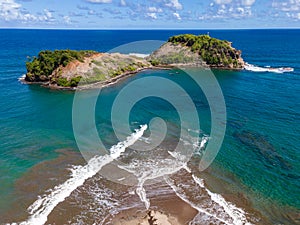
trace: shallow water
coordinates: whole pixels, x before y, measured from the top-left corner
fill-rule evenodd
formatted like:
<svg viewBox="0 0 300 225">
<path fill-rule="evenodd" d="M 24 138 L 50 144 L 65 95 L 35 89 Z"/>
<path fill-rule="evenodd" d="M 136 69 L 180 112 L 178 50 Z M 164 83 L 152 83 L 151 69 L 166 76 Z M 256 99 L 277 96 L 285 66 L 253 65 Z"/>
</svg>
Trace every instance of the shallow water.
<svg viewBox="0 0 300 225">
<path fill-rule="evenodd" d="M 237 31 L 210 31 L 211 36 L 232 41 L 234 46 L 242 50 L 244 59 L 251 64 L 262 67 L 293 67 L 295 72 L 279 74 L 279 73 L 244 71 L 213 71 L 220 84 L 225 98 L 227 110 L 227 128 L 223 145 L 215 161 L 206 173 L 194 173 L 203 179 L 209 190 L 218 193 L 246 210 L 256 219 L 263 218 L 271 224 L 299 224 L 299 211 L 300 207 L 299 194 L 300 185 L 299 134 L 300 114 L 299 83 L 300 67 L 299 42 L 300 30 Z M 49 90 L 35 85 L 30 86 L 21 84 L 18 79 L 25 71 L 26 56 L 36 55 L 41 49 L 94 49 L 100 51 L 106 51 L 119 45 L 138 40 L 157 39 L 166 40 L 169 36 L 183 31 L 68 31 L 0 30 L 0 108 L 0 215 L 0 223 L 26 220 L 28 216 L 26 209 L 41 195 L 47 190 L 64 182 L 69 176 L 66 168 L 85 162 L 77 156 L 78 152 L 72 129 L 72 105 L 75 93 Z M 141 78 L 157 76 L 180 83 L 191 95 L 199 113 L 201 125 L 201 135 L 210 135 L 210 110 L 204 95 L 191 84 L 190 80 L 181 71 L 174 71 L 146 71 L 121 82 L 116 86 L 105 89 L 98 103 L 95 117 L 99 133 L 104 145 L 108 148 L 120 142 L 112 130 L 110 109 L 117 94 L 126 84 Z M 107 204 L 107 208 L 98 208 L 105 214 L 119 209 L 114 204 L 120 200 L 116 193 L 128 192 L 128 187 L 118 186 L 120 190 L 115 192 L 115 186 L 99 175 L 87 181 L 86 185 L 75 190 L 68 199 L 53 211 L 49 218 L 55 222 L 65 209 L 69 209 L 71 221 L 90 219 L 99 214 L 97 207 Z M 132 130 L 142 124 L 148 124 L 153 117 L 162 116 L 168 123 L 168 135 L 162 153 L 164 157 L 173 144 L 178 142 L 178 132 L 179 116 L 172 106 L 157 98 L 147 98 L 133 108 L 130 120 Z M 127 204 L 145 210 L 144 204 L 137 195 L 128 195 Z M 60 161 L 61 154 L 57 149 L 72 149 L 67 154 L 68 164 Z M 171 189 L 164 182 L 163 187 L 158 186 L 154 192 L 166 190 L 166 197 Z M 78 205 L 87 209 L 82 211 L 88 215 L 79 215 Z M 47 161 L 53 159 L 57 160 L 54 166 L 48 166 Z M 129 156 L 136 157 L 136 151 L 128 151 Z M 206 31 L 184 31 L 190 33 L 206 33 Z M 151 192 L 146 189 L 147 197 L 151 196 Z M 143 53 L 148 54 L 146 46 Z M 146 130 L 145 137 L 150 134 Z M 249 221 L 254 219 L 249 215 Z M 16 201 L 20 206 L 16 207 Z"/>
</svg>

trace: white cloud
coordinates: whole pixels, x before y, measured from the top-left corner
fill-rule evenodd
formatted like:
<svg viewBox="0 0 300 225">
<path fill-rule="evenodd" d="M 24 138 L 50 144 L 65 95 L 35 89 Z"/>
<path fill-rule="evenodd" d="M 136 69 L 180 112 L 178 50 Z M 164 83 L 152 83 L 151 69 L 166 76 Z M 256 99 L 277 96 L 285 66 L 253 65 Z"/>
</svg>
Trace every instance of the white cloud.
<svg viewBox="0 0 300 225">
<path fill-rule="evenodd" d="M 45 16 L 49 19 L 51 19 L 53 17 L 51 12 L 47 9 L 44 9 Z"/>
<path fill-rule="evenodd" d="M 241 7 L 237 7 L 236 9 L 239 13 L 244 14 L 245 10 L 245 9 Z M 232 8 L 231 9 L 233 12 Z"/>
<path fill-rule="evenodd" d="M 151 12 L 156 12 L 160 13 L 164 11 L 160 8 L 152 7 L 148 7 L 148 11 Z"/>
<path fill-rule="evenodd" d="M 291 19 L 300 20 L 300 0 L 287 0 L 283 1 L 275 0 L 272 3 L 272 7 L 280 12 L 284 13 L 284 15 Z"/>
<path fill-rule="evenodd" d="M 232 0 L 214 0 L 215 3 L 219 5 L 221 5 L 228 4 L 232 2 Z"/>
<path fill-rule="evenodd" d="M 182 4 L 177 0 L 167 0 L 165 4 L 165 6 L 166 6 L 173 9 L 178 10 L 182 10 L 183 8 Z"/>
<path fill-rule="evenodd" d="M 173 16 L 178 20 L 181 20 L 181 18 L 180 14 L 175 12 L 174 14 L 173 12 Z"/>
<path fill-rule="evenodd" d="M 21 16 L 20 10 L 21 6 L 21 4 L 17 3 L 13 0 L 1 0 L 0 3 L 0 17 L 6 21 L 19 19 Z"/>
<path fill-rule="evenodd" d="M 186 17 L 183 15 L 185 14 L 179 15 L 179 12 L 184 8 L 178 0 L 154 0 L 150 1 L 146 0 L 148 1 L 140 1 L 143 2 L 143 3 L 135 2 L 131 2 L 127 1 L 127 5 L 129 10 L 127 12 L 127 16 L 129 16 L 131 20 L 142 19 L 149 19 L 155 20 L 159 18 L 167 20 L 181 20 Z M 144 3 L 145 2 L 149 2 L 148 3 Z"/>
<path fill-rule="evenodd" d="M 156 19 L 157 19 L 157 17 L 156 13 L 148 13 L 146 14 L 149 18 Z"/>
<path fill-rule="evenodd" d="M 293 11 L 300 11 L 300 0 L 296 0 L 282 1 L 275 0 L 274 2 L 273 0 L 272 7 L 279 10 L 288 12 Z"/>
<path fill-rule="evenodd" d="M 214 1 L 210 3 L 210 7 L 212 8 L 211 14 L 209 16 L 212 18 L 239 18 L 243 18 L 252 16 L 252 6 L 255 2 L 255 0 L 212 0 Z"/>
<path fill-rule="evenodd" d="M 112 3 L 112 0 L 86 0 L 87 2 L 94 3 L 104 3 L 104 4 L 108 3 Z"/>
<path fill-rule="evenodd" d="M 64 16 L 63 18 L 65 23 L 67 24 L 71 24 L 71 18 L 68 16 Z"/>
<path fill-rule="evenodd" d="M 255 0 L 242 0 L 242 5 L 246 6 L 250 6 L 254 4 L 255 2 Z"/>
<path fill-rule="evenodd" d="M 35 15 L 30 13 L 23 9 L 21 4 L 15 2 L 15 0 L 0 0 L 0 20 L 9 21 L 18 21 L 21 23 L 34 23 L 39 22 L 52 23 L 56 20 L 55 19 L 51 11 L 47 9 L 45 9 L 39 14 Z"/>
<path fill-rule="evenodd" d="M 300 13 L 297 13 L 296 16 L 297 19 L 300 20 Z"/>
<path fill-rule="evenodd" d="M 230 0 L 214 0 L 215 3 L 219 5 L 225 5 L 230 4 L 237 5 L 250 6 L 254 4 L 255 2 L 255 0 L 234 0 L 236 1 Z M 213 6 L 213 3 L 211 3 L 211 6 Z"/>
<path fill-rule="evenodd" d="M 43 14 L 39 16 L 37 16 L 35 20 L 41 21 L 42 22 L 46 22 L 50 23 L 54 22 L 55 19 L 52 14 L 48 9 L 44 9 L 43 12 Z"/>
</svg>

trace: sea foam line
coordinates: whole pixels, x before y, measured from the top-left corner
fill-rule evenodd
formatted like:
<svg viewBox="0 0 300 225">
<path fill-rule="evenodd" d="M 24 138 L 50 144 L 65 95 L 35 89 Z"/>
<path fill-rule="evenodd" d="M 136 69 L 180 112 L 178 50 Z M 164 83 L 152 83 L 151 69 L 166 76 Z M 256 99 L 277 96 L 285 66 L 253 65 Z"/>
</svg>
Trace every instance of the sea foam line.
<svg viewBox="0 0 300 225">
<path fill-rule="evenodd" d="M 293 72 L 294 70 L 294 68 L 288 67 L 281 67 L 277 68 L 267 67 L 261 67 L 246 63 L 245 65 L 245 69 L 249 71 L 256 72 L 269 72 L 278 73 Z"/>
<path fill-rule="evenodd" d="M 26 74 L 23 74 L 22 76 L 17 79 L 20 81 L 24 81 L 26 77 Z"/>
<path fill-rule="evenodd" d="M 170 178 L 165 177 L 165 180 L 167 184 L 171 187 L 177 196 L 199 212 L 199 213 L 203 213 L 225 224 L 230 225 L 252 225 L 252 223 L 248 222 L 248 221 L 245 215 L 245 211 L 237 207 L 232 203 L 228 202 L 220 195 L 212 192 L 208 189 L 205 187 L 203 179 L 201 179 L 197 177 L 188 170 L 186 169 L 188 173 L 191 173 L 193 179 L 196 183 L 197 184 L 207 192 L 211 200 L 214 202 L 224 210 L 227 215 L 231 218 L 233 222 L 230 222 L 225 220 L 217 215 L 211 213 L 191 202 L 186 198 L 184 194 L 180 193 L 180 191 L 176 186 L 171 180 Z"/>
<path fill-rule="evenodd" d="M 149 180 L 153 180 L 160 177 L 173 174 L 177 172 L 181 169 L 187 167 L 186 164 L 177 160 L 169 159 L 161 159 L 157 161 L 140 161 L 136 160 L 132 163 L 128 165 L 124 166 L 119 165 L 121 166 L 118 167 L 129 172 L 130 173 L 134 174 L 138 179 L 138 185 L 137 183 L 136 193 L 144 204 L 147 210 L 150 206 L 150 201 L 147 197 L 147 195 L 146 191 L 144 187 L 145 182 Z"/>
<path fill-rule="evenodd" d="M 138 139 L 142 137 L 144 132 L 147 128 L 147 125 L 143 125 L 124 141 L 120 142 L 116 145 L 112 146 L 110 150 L 110 155 L 98 156 L 91 158 L 85 166 L 77 166 L 72 169 L 72 173 L 70 178 L 62 184 L 56 187 L 52 190 L 50 194 L 39 197 L 28 209 L 30 216 L 26 221 L 19 223 L 21 225 L 27 225 L 46 224 L 48 216 L 59 203 L 64 201 L 72 192 L 82 185 L 83 185 L 86 180 L 92 177 L 98 173 L 102 168 L 104 166 L 112 162 L 113 160 L 118 158 L 127 148 L 135 143 Z M 10 225 L 15 225 L 18 223 L 13 223 Z"/>
<path fill-rule="evenodd" d="M 230 225 L 250 225 L 252 224 L 247 221 L 244 210 L 241 209 L 237 207 L 233 204 L 229 202 L 228 202 L 220 195 L 212 192 L 208 189 L 205 187 L 203 179 L 201 179 L 192 174 L 190 169 L 186 165 L 182 167 L 186 170 L 186 171 L 192 175 L 192 177 L 196 184 L 197 184 L 206 191 L 212 201 L 214 202 L 223 209 L 228 216 L 232 219 L 232 222 L 227 221 L 217 215 L 211 213 L 191 202 L 185 197 L 171 180 L 170 178 L 165 177 L 165 180 L 167 183 L 173 190 L 177 196 L 197 210 L 199 213 L 203 213 L 225 224 Z M 199 143 L 198 143 L 193 147 L 198 146 L 199 150 L 203 150 L 209 140 L 209 136 L 206 136 L 202 138 L 200 145 L 199 147 Z M 179 160 L 180 160 L 181 156 L 179 153 L 179 155 L 175 153 L 171 152 L 169 152 L 173 157 Z"/>
<path fill-rule="evenodd" d="M 193 208 L 197 210 L 197 211 L 205 214 L 216 219 L 217 220 L 224 223 L 224 224 L 231 225 L 226 221 L 221 218 L 217 217 L 219 216 L 214 215 L 199 207 L 195 204 L 189 201 L 183 194 L 179 193 L 179 191 L 175 185 L 169 178 L 165 177 L 165 179 L 166 183 L 170 186 L 178 197 L 188 204 Z"/>
<path fill-rule="evenodd" d="M 197 177 L 193 174 L 192 175 L 193 179 L 200 187 L 205 188 L 205 189 L 213 201 L 215 202 L 222 207 L 229 216 L 233 219 L 233 223 L 236 225 L 252 225 L 247 220 L 245 211 L 228 202 L 220 195 L 212 192 L 205 187 L 203 180 Z"/>
</svg>

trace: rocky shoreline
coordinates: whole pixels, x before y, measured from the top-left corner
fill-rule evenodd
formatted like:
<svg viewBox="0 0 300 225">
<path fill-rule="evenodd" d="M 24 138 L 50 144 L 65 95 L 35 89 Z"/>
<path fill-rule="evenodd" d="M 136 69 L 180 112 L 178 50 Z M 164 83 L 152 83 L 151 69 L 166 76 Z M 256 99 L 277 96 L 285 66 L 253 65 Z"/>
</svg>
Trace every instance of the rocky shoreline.
<svg viewBox="0 0 300 225">
<path fill-rule="evenodd" d="M 93 83 L 89 84 L 80 84 L 79 82 L 79 85 L 75 87 L 66 87 L 60 86 L 56 84 L 51 84 L 50 82 L 36 81 L 31 82 L 26 80 L 23 76 L 19 78 L 19 81 L 24 84 L 33 85 L 39 85 L 43 87 L 55 90 L 68 90 L 72 91 L 79 90 L 93 89 L 104 88 L 111 86 L 118 83 L 118 82 L 136 74 L 143 71 L 150 70 L 169 70 L 177 67 L 175 66 L 150 66 L 152 67 L 140 68 L 133 72 L 128 72 L 107 80 Z"/>
<path fill-rule="evenodd" d="M 133 54 L 107 53 L 101 53 L 93 51 L 75 51 L 69 50 L 41 51 L 38 56 L 26 63 L 27 71 L 25 78 L 20 80 L 27 84 L 36 84 L 53 89 L 68 90 L 76 90 L 106 87 L 116 83 L 121 80 L 144 70 L 153 69 L 165 69 L 193 67 L 209 69 L 234 70 L 241 70 L 245 68 L 245 63 L 241 56 L 241 51 L 237 50 L 232 47 L 230 42 L 220 40 L 204 35 L 195 36 L 195 35 L 186 34 L 172 37 L 158 49 L 148 56 L 144 58 Z"/>
</svg>

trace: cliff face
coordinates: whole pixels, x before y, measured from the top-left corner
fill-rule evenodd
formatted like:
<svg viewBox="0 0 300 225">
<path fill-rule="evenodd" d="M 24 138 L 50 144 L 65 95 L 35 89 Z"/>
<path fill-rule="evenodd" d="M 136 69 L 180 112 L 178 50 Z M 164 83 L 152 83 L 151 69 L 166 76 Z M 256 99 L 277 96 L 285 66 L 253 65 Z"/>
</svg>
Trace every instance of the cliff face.
<svg viewBox="0 0 300 225">
<path fill-rule="evenodd" d="M 243 69 L 245 64 L 241 56 L 241 51 L 237 50 L 231 46 L 230 42 L 217 39 L 211 37 L 207 35 L 199 35 L 199 36 L 188 34 L 180 35 L 169 38 L 168 42 L 163 45 L 149 56 L 149 60 L 155 65 L 184 65 L 207 66 L 215 68 L 232 69 Z"/>
<path fill-rule="evenodd" d="M 122 75 L 136 72 L 147 67 L 151 67 L 151 64 L 144 59 L 135 56 L 116 53 L 109 54 L 93 52 L 89 54 L 85 54 L 83 53 L 81 57 L 70 57 L 66 62 L 62 61 L 62 52 L 71 51 L 69 50 L 62 50 L 53 52 L 49 51 L 40 53 L 38 58 L 34 58 L 32 62 L 27 62 L 27 72 L 25 80 L 29 82 L 41 82 L 51 87 L 77 87 L 80 81 L 80 85 L 87 85 L 92 83 L 108 81 L 109 80 Z"/>
</svg>

